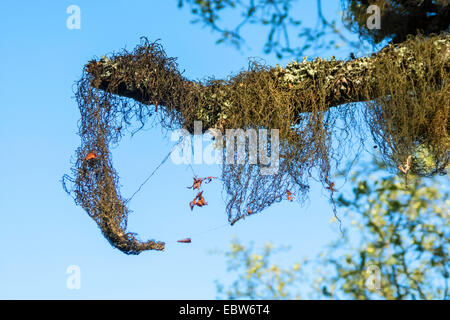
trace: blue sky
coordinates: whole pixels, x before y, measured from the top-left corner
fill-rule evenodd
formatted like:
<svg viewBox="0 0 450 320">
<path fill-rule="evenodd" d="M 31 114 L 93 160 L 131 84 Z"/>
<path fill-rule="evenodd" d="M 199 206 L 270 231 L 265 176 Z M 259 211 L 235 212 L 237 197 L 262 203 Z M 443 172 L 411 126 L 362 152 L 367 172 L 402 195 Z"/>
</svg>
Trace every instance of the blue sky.
<svg viewBox="0 0 450 320">
<path fill-rule="evenodd" d="M 217 36 L 208 29 L 189 23 L 192 18 L 187 9 L 178 10 L 175 1 L 4 1 L 0 5 L 0 62 L 0 144 L 1 148 L 0 207 L 2 231 L 0 235 L 0 299 L 214 299 L 216 290 L 214 280 L 229 281 L 224 256 L 208 254 L 211 249 L 227 250 L 234 235 L 244 243 L 253 240 L 258 247 L 269 241 L 277 244 L 290 245 L 293 249 L 278 262 L 288 265 L 314 254 L 337 235 L 329 221 L 333 214 L 326 195 L 317 184 L 313 184 L 309 201 L 305 204 L 283 202 L 232 227 L 228 226 L 221 186 L 217 180 L 206 186 L 204 194 L 209 206 L 190 212 L 188 205 L 195 193 L 185 187 L 193 183 L 190 167 L 167 162 L 129 205 L 134 212 L 129 218 L 129 230 L 138 233 L 142 239 L 153 238 L 167 243 L 165 252 L 145 252 L 138 256 L 128 256 L 111 247 L 101 234 L 93 220 L 64 193 L 60 182 L 62 175 L 69 172 L 71 159 L 80 142 L 76 133 L 79 114 L 73 95 L 74 82 L 80 77 L 83 66 L 90 59 L 125 47 L 131 50 L 143 35 L 151 40 L 160 39 L 168 55 L 178 57 L 180 67 L 188 78 L 199 79 L 209 76 L 224 77 L 247 66 L 249 57 L 262 57 L 271 65 L 288 63 L 263 54 L 261 49 L 266 32 L 254 27 L 245 32 L 248 45 L 240 52 L 229 46 L 216 45 Z M 155 128 L 124 139 L 114 151 L 114 163 L 120 175 L 123 196 L 130 196 L 170 150 L 171 141 Z M 296 9 L 306 25 L 316 26 L 315 0 L 306 0 Z M 67 8 L 72 3 L 81 8 L 81 30 L 66 29 Z M 68 290 L 66 268 L 76 264 L 81 270 L 81 290 Z M 194 170 L 201 176 L 220 175 L 218 166 L 195 165 Z M 340 1 L 328 0 L 323 7 L 326 14 L 336 17 Z M 177 244 L 175 240 L 191 236 L 193 241 L 190 245 Z"/>
</svg>

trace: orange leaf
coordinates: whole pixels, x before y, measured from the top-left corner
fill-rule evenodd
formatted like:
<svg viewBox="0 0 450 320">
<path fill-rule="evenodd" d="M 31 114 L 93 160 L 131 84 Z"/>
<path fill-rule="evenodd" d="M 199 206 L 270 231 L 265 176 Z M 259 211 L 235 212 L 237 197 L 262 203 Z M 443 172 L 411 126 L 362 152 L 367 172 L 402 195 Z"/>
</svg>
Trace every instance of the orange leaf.
<svg viewBox="0 0 450 320">
<path fill-rule="evenodd" d="M 96 159 L 97 156 L 95 152 L 90 152 L 85 158 L 86 162 L 87 161 L 91 160 Z"/>
<path fill-rule="evenodd" d="M 328 187 L 325 188 L 332 191 L 332 192 L 336 192 L 337 191 L 334 187 L 334 182 L 330 182 Z"/>
<path fill-rule="evenodd" d="M 290 201 L 293 201 L 294 199 L 294 194 L 293 194 L 288 190 L 286 190 L 287 195 L 287 199 Z"/>
<path fill-rule="evenodd" d="M 207 204 L 203 196 L 202 195 L 203 191 L 200 191 L 193 200 L 189 204 L 192 211 L 193 209 L 193 207 L 196 206 L 203 207 L 201 206 L 207 205 Z"/>
<path fill-rule="evenodd" d="M 197 201 L 197 205 L 201 207 L 201 206 L 206 205 L 205 199 L 203 197 Z"/>
<path fill-rule="evenodd" d="M 208 176 L 210 177 L 203 178 L 193 177 L 194 181 L 192 186 L 187 188 L 190 188 L 198 190 L 200 189 L 202 182 L 209 183 L 214 179 L 216 179 L 216 177 Z"/>
</svg>

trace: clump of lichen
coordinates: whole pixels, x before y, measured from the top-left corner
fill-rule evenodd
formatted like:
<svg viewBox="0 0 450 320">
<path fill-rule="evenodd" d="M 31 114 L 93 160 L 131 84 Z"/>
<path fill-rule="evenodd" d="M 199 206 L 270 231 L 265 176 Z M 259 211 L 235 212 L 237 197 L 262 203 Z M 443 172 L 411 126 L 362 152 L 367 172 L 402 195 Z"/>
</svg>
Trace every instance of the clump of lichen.
<svg viewBox="0 0 450 320">
<path fill-rule="evenodd" d="M 371 132 L 380 147 L 386 161 L 391 167 L 395 168 L 406 163 L 408 156 L 412 157 L 410 169 L 411 173 L 422 176 L 430 176 L 440 172 L 444 172 L 449 163 L 448 152 L 450 145 L 450 140 L 448 136 L 450 104 L 450 83 L 449 79 L 450 65 L 449 61 L 450 53 L 450 48 L 448 40 L 435 38 L 431 41 L 416 38 L 408 40 L 408 46 L 395 49 L 396 56 L 400 59 L 383 58 L 376 61 L 372 70 L 372 77 L 377 82 L 386 84 L 377 86 L 375 94 L 378 98 L 366 103 L 367 121 Z"/>
<path fill-rule="evenodd" d="M 443 170 L 448 164 L 449 82 L 449 36 L 413 37 L 400 46 L 391 45 L 370 57 L 341 61 L 334 58 L 296 61 L 285 67 L 269 67 L 253 61 L 249 68 L 222 80 L 212 79 L 192 81 L 182 75 L 174 58 L 167 57 L 161 45 L 145 40 L 131 52 L 123 51 L 90 63 L 86 66 L 76 94 L 81 116 L 79 128 L 82 143 L 76 154 L 77 160 L 73 169 L 73 190 L 76 203 L 82 206 L 95 221 L 111 244 L 126 253 L 136 254 L 149 249 L 163 250 L 165 244 L 151 240 L 144 242 L 126 230 L 129 210 L 119 191 L 118 175 L 113 168 L 110 151 L 111 146 L 118 143 L 123 134 L 135 119 L 143 126 L 151 120 L 170 130 L 183 127 L 193 133 L 194 121 L 202 121 L 203 130 L 213 128 L 222 134 L 224 143 L 234 143 L 234 137 L 227 135 L 228 130 L 242 129 L 246 134 L 252 130 L 276 130 L 279 139 L 269 134 L 266 144 L 269 155 L 278 151 L 277 163 L 262 163 L 260 153 L 256 162 L 249 161 L 248 152 L 243 163 L 223 162 L 222 178 L 226 195 L 228 221 L 232 224 L 246 216 L 255 214 L 293 194 L 300 201 L 308 194 L 310 178 L 315 175 L 329 191 L 331 200 L 335 191 L 331 177 L 335 166 L 339 164 L 351 144 L 351 134 L 360 130 L 365 125 L 358 120 L 356 102 L 364 102 L 366 121 L 387 162 L 393 169 L 403 164 L 411 156 L 410 172 L 422 175 L 431 175 Z M 275 166 L 276 170 L 270 174 L 261 172 L 269 165 Z M 96 158 L 87 160 L 86 155 L 96 151 Z M 246 152 L 252 147 L 247 143 Z"/>
</svg>

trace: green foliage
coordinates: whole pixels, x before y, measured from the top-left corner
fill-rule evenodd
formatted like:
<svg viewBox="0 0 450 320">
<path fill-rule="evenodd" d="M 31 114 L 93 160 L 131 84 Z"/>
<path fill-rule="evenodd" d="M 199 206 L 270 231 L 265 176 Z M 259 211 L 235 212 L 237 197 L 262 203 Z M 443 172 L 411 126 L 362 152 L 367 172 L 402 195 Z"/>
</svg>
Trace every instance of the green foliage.
<svg viewBox="0 0 450 320">
<path fill-rule="evenodd" d="M 325 285 L 332 297 L 364 299 L 381 297 L 387 299 L 440 299 L 448 297 L 447 287 L 449 263 L 448 259 L 450 227 L 449 220 L 450 213 L 448 209 L 450 205 L 448 186 L 437 178 L 428 182 L 414 175 L 406 187 L 402 176 L 386 176 L 379 168 L 383 168 L 382 163 L 376 163 L 352 174 L 351 180 L 356 186 L 353 190 L 353 196 L 349 198 L 341 195 L 338 200 L 339 204 L 347 210 L 346 220 L 352 220 L 352 227 L 347 229 L 344 237 L 328 248 L 327 255 L 320 258 L 332 270 L 323 274 Z M 368 266 L 375 266 L 379 268 L 381 279 L 380 290 L 368 290 L 366 283 Z M 341 290 L 332 290 L 332 285 Z"/>
<path fill-rule="evenodd" d="M 220 35 L 216 43 L 229 43 L 238 48 L 245 42 L 242 30 L 248 24 L 258 25 L 267 29 L 267 38 L 263 48 L 266 54 L 275 54 L 278 58 L 289 57 L 303 57 L 307 51 L 313 49 L 315 54 L 322 49 L 337 49 L 343 45 L 347 45 L 355 49 L 363 48 L 364 42 L 350 40 L 345 31 L 338 28 L 336 19 L 330 20 L 323 15 L 322 8 L 322 0 L 316 0 L 318 24 L 314 27 L 304 26 L 294 13 L 300 8 L 303 1 L 299 0 L 178 0 L 178 7 L 188 5 L 194 18 L 193 23 L 201 23 Z M 387 40 L 393 40 L 396 44 L 405 41 L 408 37 L 420 33 L 427 35 L 449 31 L 450 7 L 448 0 L 341 0 L 343 12 L 343 22 L 347 29 L 360 35 L 362 39 L 374 44 Z M 370 15 L 367 11 L 370 5 L 377 5 L 380 9 L 381 29 L 367 29 L 367 20 Z M 228 17 L 239 17 L 236 22 Z M 298 42 L 292 40 L 297 37 Z"/>
<path fill-rule="evenodd" d="M 259 254 L 254 252 L 253 245 L 247 248 L 240 244 L 236 238 L 231 245 L 231 249 L 225 254 L 228 260 L 228 270 L 232 272 L 237 272 L 238 279 L 233 282 L 227 290 L 221 283 L 217 283 L 218 293 L 228 299 L 295 299 L 300 297 L 295 292 L 300 279 L 300 263 L 296 263 L 292 266 L 288 268 L 283 268 L 271 262 L 271 256 L 289 249 L 281 247 L 277 248 L 270 243 L 266 244 Z"/>
<path fill-rule="evenodd" d="M 301 9 L 302 1 L 289 0 L 177 0 L 180 8 L 185 5 L 189 6 L 191 13 L 194 17 L 192 23 L 201 23 L 220 35 L 216 43 L 228 43 L 239 49 L 245 43 L 242 30 L 249 25 L 257 25 L 261 28 L 267 30 L 267 37 L 264 46 L 264 54 L 274 54 L 279 59 L 287 57 L 302 57 L 308 50 L 316 52 L 323 49 L 337 49 L 345 44 L 356 48 L 360 47 L 360 43 L 349 40 L 345 33 L 337 27 L 337 20 L 330 20 L 325 17 L 322 11 L 322 0 L 316 0 L 318 22 L 314 27 L 304 26 L 294 13 Z"/>
<path fill-rule="evenodd" d="M 273 245 L 267 244 L 262 253 L 256 254 L 252 247 L 247 248 L 237 242 L 233 242 L 230 251 L 226 254 L 231 271 L 239 272 L 237 280 L 228 288 L 220 287 L 219 294 L 225 293 L 227 298 L 256 298 L 269 299 L 305 297 L 305 292 L 309 292 L 308 298 L 360 299 L 448 299 L 449 262 L 448 257 L 450 247 L 449 238 L 450 233 L 449 212 L 450 202 L 448 188 L 437 178 L 427 182 L 418 177 L 413 177 L 406 187 L 401 176 L 385 176 L 383 163 L 374 162 L 370 165 L 355 172 L 350 178 L 354 187 L 350 197 L 341 194 L 338 199 L 339 205 L 347 210 L 344 221 L 351 221 L 351 225 L 344 228 L 344 234 L 326 248 L 318 257 L 286 269 L 271 263 L 271 255 L 276 252 Z"/>
</svg>

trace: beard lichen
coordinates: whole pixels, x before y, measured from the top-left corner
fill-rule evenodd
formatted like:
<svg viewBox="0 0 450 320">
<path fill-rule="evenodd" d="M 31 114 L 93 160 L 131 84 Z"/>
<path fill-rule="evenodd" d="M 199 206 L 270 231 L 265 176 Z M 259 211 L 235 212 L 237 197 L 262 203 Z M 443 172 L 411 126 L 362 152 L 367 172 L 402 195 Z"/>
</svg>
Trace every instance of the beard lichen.
<svg viewBox="0 0 450 320">
<path fill-rule="evenodd" d="M 127 231 L 128 208 L 127 201 L 120 194 L 117 174 L 112 165 L 110 148 L 119 142 L 124 131 L 135 119 L 143 126 L 151 119 L 168 130 L 184 128 L 193 133 L 194 121 L 202 121 L 204 129 L 215 128 L 224 134 L 227 129 L 279 129 L 279 153 L 278 170 L 271 175 L 261 174 L 262 165 L 247 162 L 240 164 L 223 163 L 222 178 L 226 195 L 228 220 L 232 224 L 250 214 L 254 214 L 286 198 L 287 191 L 301 201 L 308 193 L 310 179 L 315 175 L 333 196 L 332 170 L 347 152 L 351 134 L 367 125 L 390 168 L 396 168 L 411 156 L 411 174 L 432 175 L 448 167 L 449 89 L 449 35 L 426 37 L 416 36 L 399 45 L 390 45 L 372 56 L 350 60 L 322 59 L 294 61 L 283 67 L 270 67 L 254 62 L 251 67 L 224 80 L 208 79 L 201 81 L 190 81 L 182 75 L 174 58 L 167 57 L 160 43 L 150 43 L 146 39 L 131 52 L 123 51 L 87 64 L 77 89 L 76 96 L 81 115 L 79 130 L 82 144 L 76 153 L 76 161 L 72 171 L 73 183 L 69 191 L 73 191 L 76 203 L 82 206 L 95 221 L 112 245 L 127 254 L 137 254 L 145 250 L 164 250 L 164 243 L 152 240 L 140 241 L 135 234 Z M 365 124 L 356 120 L 358 112 L 357 101 L 364 104 Z M 93 151 L 97 152 L 96 159 L 86 160 L 86 155 Z M 273 144 L 269 138 L 267 146 L 270 151 Z"/>
</svg>

